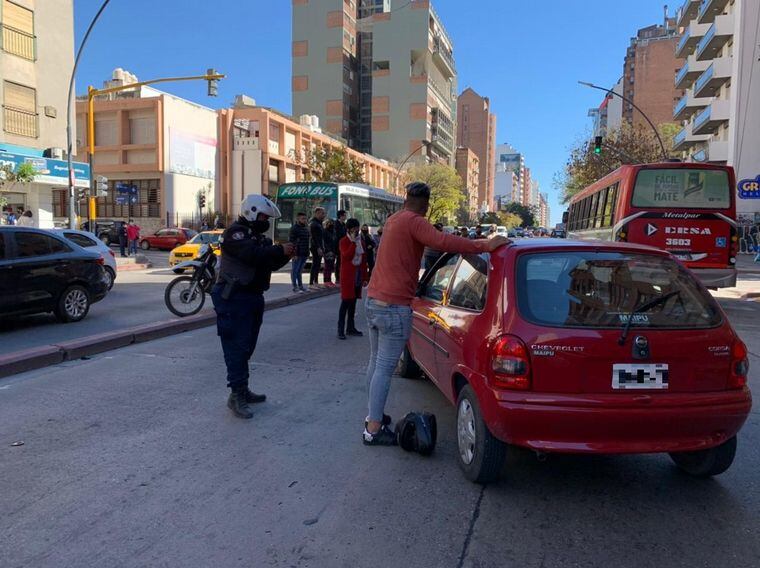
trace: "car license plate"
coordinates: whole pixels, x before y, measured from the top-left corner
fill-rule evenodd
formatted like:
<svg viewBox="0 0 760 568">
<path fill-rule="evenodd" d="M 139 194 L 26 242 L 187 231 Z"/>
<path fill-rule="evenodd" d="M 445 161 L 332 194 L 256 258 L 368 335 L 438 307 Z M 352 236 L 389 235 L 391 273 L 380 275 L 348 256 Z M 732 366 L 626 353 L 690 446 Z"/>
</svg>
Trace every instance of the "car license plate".
<svg viewBox="0 0 760 568">
<path fill-rule="evenodd" d="M 668 364 L 613 364 L 612 384 L 612 388 L 620 390 L 647 389 L 667 389 L 669 385 L 668 368 Z"/>
</svg>

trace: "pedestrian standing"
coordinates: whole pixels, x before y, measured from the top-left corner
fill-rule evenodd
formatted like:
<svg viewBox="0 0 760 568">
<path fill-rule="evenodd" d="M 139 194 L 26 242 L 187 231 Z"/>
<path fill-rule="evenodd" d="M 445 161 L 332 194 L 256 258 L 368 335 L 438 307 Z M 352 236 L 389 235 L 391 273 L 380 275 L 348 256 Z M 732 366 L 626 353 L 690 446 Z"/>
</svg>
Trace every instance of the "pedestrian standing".
<svg viewBox="0 0 760 568">
<path fill-rule="evenodd" d="M 336 257 L 338 253 L 338 241 L 336 240 L 335 225 L 331 219 L 326 219 L 324 226 L 324 266 L 323 279 L 326 286 L 333 287 L 332 278 L 332 274 L 334 270 Z"/>
<path fill-rule="evenodd" d="M 442 254 L 441 252 L 430 247 L 426 246 L 424 250 L 423 258 L 424 260 L 424 269 L 429 270 L 435 264 Z M 440 223 L 435 223 L 433 226 L 437 231 L 442 232 L 443 230 L 443 225 Z"/>
<path fill-rule="evenodd" d="M 221 253 L 217 283 L 213 287 L 211 296 L 217 316 L 217 331 L 221 341 L 227 372 L 227 384 L 231 391 L 227 405 L 237 417 L 249 419 L 254 416 L 248 404 L 265 402 L 267 396 L 249 391 L 249 361 L 255 349 L 262 323 L 265 304 L 263 293 L 270 288 L 271 273 L 286 265 L 294 250 L 293 244 L 275 245 L 265 235 L 270 226 L 269 219 L 280 217 L 279 208 L 263 195 L 249 195 L 242 201 L 240 217 L 225 231 L 220 239 Z"/>
<path fill-rule="evenodd" d="M 339 244 L 343 237 L 345 237 L 347 232 L 346 227 L 347 212 L 344 210 L 339 210 L 337 213 L 336 224 L 335 222 L 336 242 Z M 340 254 L 337 254 L 335 271 L 336 277 L 336 283 L 340 283 L 340 275 L 341 259 Z"/>
<path fill-rule="evenodd" d="M 126 226 L 123 221 L 116 221 L 117 225 L 117 235 L 119 242 L 120 254 L 122 258 L 128 256 L 127 243 L 127 237 Z"/>
<path fill-rule="evenodd" d="M 489 240 L 468 240 L 436 230 L 426 219 L 430 198 L 430 187 L 421 181 L 408 184 L 404 208 L 390 217 L 384 227 L 383 242 L 367 292 L 366 311 L 370 340 L 370 358 L 367 371 L 369 412 L 363 433 L 363 442 L 368 445 L 393 445 L 397 443 L 395 433 L 389 428 L 390 420 L 384 413 L 392 375 L 410 335 L 412 323 L 412 310 L 410 305 L 418 285 L 419 270 L 425 246 L 440 251 L 459 253 L 471 253 L 490 252 L 510 241 L 501 235 Z"/>
<path fill-rule="evenodd" d="M 309 226 L 311 243 L 310 244 L 312 259 L 312 264 L 310 274 L 310 286 L 314 287 L 318 285 L 319 274 L 321 270 L 321 263 L 324 253 L 324 234 L 323 221 L 326 216 L 326 210 L 322 207 L 318 207 L 314 209 L 314 214 Z"/>
<path fill-rule="evenodd" d="M 366 256 L 368 271 L 370 278 L 375 264 L 375 252 L 376 248 L 375 241 L 370 232 L 368 225 L 364 224 L 361 228 L 362 245 L 364 249 Z"/>
<path fill-rule="evenodd" d="M 8 225 L 15 225 L 17 220 L 17 216 L 16 215 L 13 211 L 12 207 L 8 207 L 6 210 L 7 214 L 6 216 L 6 220 Z"/>
<path fill-rule="evenodd" d="M 31 210 L 26 210 L 21 215 L 16 221 L 16 226 L 34 227 L 35 225 L 33 217 Z"/>
<path fill-rule="evenodd" d="M 360 337 L 364 334 L 355 327 L 355 312 L 357 300 L 361 298 L 363 286 L 367 283 L 369 276 L 367 268 L 367 260 L 363 245 L 364 240 L 359 230 L 359 220 L 351 218 L 346 222 L 347 235 L 341 239 L 339 246 L 341 261 L 341 279 L 340 283 L 341 303 L 339 311 L 338 332 L 338 339 L 346 340 L 346 335 Z"/>
<path fill-rule="evenodd" d="M 141 228 L 135 224 L 133 219 L 129 219 L 126 229 L 126 233 L 128 244 L 128 255 L 131 254 L 137 255 L 137 251 L 138 243 L 140 236 L 140 232 Z"/>
<path fill-rule="evenodd" d="M 303 270 L 307 261 L 309 253 L 309 230 L 307 226 L 307 215 L 303 211 L 296 214 L 296 221 L 290 230 L 289 237 L 289 242 L 293 243 L 295 249 L 292 260 L 291 277 L 292 288 L 294 293 L 299 291 L 306 292 L 302 278 Z"/>
</svg>

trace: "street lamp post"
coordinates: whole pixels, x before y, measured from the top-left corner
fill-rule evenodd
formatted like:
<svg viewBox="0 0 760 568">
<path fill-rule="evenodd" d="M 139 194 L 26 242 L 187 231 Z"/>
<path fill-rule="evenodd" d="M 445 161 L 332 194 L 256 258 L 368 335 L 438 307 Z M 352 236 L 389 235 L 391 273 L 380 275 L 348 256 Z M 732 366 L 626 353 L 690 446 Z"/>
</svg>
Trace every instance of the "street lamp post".
<svg viewBox="0 0 760 568">
<path fill-rule="evenodd" d="M 668 161 L 668 155 L 661 137 L 656 127 L 646 114 L 631 100 L 623 95 L 614 91 L 613 90 L 598 86 L 592 83 L 583 81 L 578 81 L 579 84 L 595 89 L 603 91 L 611 95 L 617 96 L 637 110 L 646 120 L 652 129 L 659 143 L 663 156 L 664 161 Z"/>
<path fill-rule="evenodd" d="M 396 186 L 399 178 L 403 167 L 413 156 L 423 148 L 429 146 L 432 142 L 428 140 L 423 140 L 422 143 L 405 158 L 398 167 L 396 175 L 394 179 L 394 189 Z"/>
</svg>

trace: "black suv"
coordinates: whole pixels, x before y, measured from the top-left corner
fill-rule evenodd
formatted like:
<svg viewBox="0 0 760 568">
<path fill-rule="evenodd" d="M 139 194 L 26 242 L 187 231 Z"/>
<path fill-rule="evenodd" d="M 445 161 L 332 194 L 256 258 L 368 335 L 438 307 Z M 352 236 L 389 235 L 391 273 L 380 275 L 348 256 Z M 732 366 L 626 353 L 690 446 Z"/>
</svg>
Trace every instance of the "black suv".
<svg viewBox="0 0 760 568">
<path fill-rule="evenodd" d="M 119 244 L 119 230 L 122 225 L 126 225 L 125 221 L 109 220 L 99 220 L 96 222 L 97 226 L 97 237 L 105 244 L 109 246 L 113 244 Z"/>
<path fill-rule="evenodd" d="M 104 274 L 103 260 L 100 254 L 88 251 L 63 238 L 46 231 L 24 227 L 1 227 L 0 232 L 0 316 L 53 312 L 61 322 L 79 321 L 87 315 L 91 304 L 106 297 L 108 284 Z"/>
</svg>

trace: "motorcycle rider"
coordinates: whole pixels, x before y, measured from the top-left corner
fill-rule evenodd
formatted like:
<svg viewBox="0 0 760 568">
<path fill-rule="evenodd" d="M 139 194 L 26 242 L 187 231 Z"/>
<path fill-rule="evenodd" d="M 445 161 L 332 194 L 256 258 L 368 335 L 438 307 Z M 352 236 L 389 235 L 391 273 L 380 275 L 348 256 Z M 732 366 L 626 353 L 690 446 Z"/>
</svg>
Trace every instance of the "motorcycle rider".
<svg viewBox="0 0 760 568">
<path fill-rule="evenodd" d="M 236 416 L 249 420 L 253 415 L 248 404 L 266 401 L 266 395 L 253 393 L 248 387 L 249 372 L 248 363 L 255 349 L 262 321 L 265 304 L 263 294 L 270 286 L 271 273 L 287 264 L 294 251 L 294 244 L 273 245 L 271 240 L 264 235 L 270 227 L 269 218 L 280 218 L 280 211 L 274 203 L 263 195 L 248 195 L 242 203 L 240 216 L 223 234 L 220 239 L 221 255 L 217 281 L 211 295 L 217 317 L 217 332 L 220 337 L 227 371 L 227 384 L 231 391 L 227 404 Z"/>
</svg>

